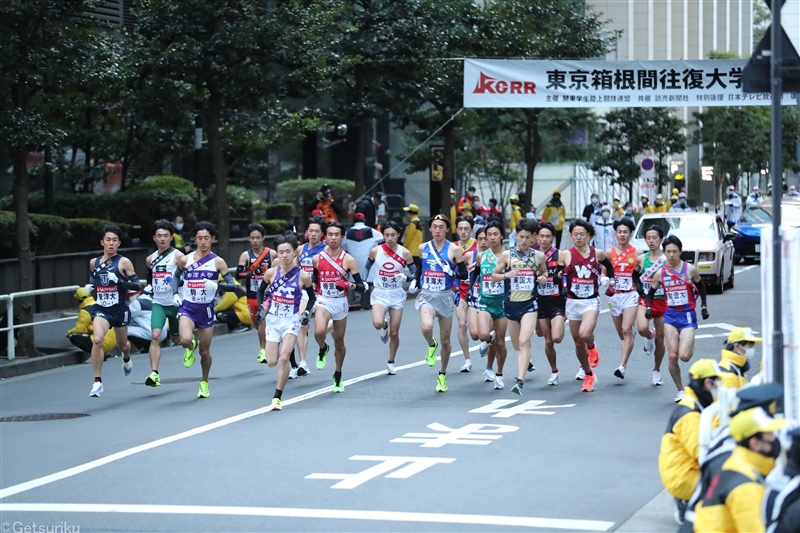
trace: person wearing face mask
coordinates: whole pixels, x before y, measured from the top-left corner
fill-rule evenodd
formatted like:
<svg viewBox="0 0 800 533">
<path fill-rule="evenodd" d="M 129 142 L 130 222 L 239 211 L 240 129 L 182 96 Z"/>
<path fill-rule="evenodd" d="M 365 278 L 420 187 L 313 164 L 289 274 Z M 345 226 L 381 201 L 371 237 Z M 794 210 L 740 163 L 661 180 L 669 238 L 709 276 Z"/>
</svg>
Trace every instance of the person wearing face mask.
<svg viewBox="0 0 800 533">
<path fill-rule="evenodd" d="M 726 341 L 726 345 L 722 353 L 719 365 L 721 373 L 721 382 L 728 389 L 738 389 L 747 384 L 745 374 L 750 368 L 750 362 L 755 355 L 755 343 L 761 343 L 762 339 L 755 336 L 751 328 L 738 328 L 730 332 Z"/>
<path fill-rule="evenodd" d="M 731 437 L 737 444 L 730 457 L 723 465 L 721 472 L 716 475 L 703 497 L 703 502 L 695 511 L 695 532 L 765 532 L 765 527 L 761 515 L 761 503 L 765 493 L 764 479 L 775 466 L 775 459 L 780 455 L 781 445 L 775 433 L 786 424 L 786 420 L 772 418 L 768 412 L 760 407 L 742 411 L 732 417 L 729 428 Z"/>
<path fill-rule="evenodd" d="M 189 253 L 192 251 L 191 246 L 185 242 L 182 235 L 182 231 L 184 227 L 184 219 L 181 214 L 176 214 L 171 221 L 172 225 L 175 230 L 172 235 L 172 246 L 182 252 Z"/>
<path fill-rule="evenodd" d="M 766 520 L 766 533 L 795 533 L 800 531 L 800 428 L 795 428 L 786 435 L 791 439 L 790 447 L 787 451 L 787 461 L 783 475 L 768 490 L 763 502 L 763 515 Z"/>
<path fill-rule="evenodd" d="M 603 205 L 601 209 L 601 217 L 596 217 L 593 224 L 595 233 L 592 246 L 598 249 L 607 250 L 617 244 L 614 227 L 614 222 L 612 219 L 612 208 L 607 205 Z"/>
<path fill-rule="evenodd" d="M 642 207 L 642 211 L 644 214 L 648 214 L 655 213 L 654 207 L 650 204 L 649 199 L 649 197 L 645 195 L 641 195 Z"/>
<path fill-rule="evenodd" d="M 669 212 L 692 212 L 692 210 L 689 206 L 687 202 L 686 194 L 687 193 L 683 192 L 678 193 L 677 201 L 670 207 Z"/>
<path fill-rule="evenodd" d="M 746 201 L 746 205 L 748 208 L 753 206 L 762 205 L 763 199 L 759 192 L 758 186 L 752 186 L 752 192 L 747 196 Z"/>
<path fill-rule="evenodd" d="M 591 202 L 584 207 L 582 215 L 583 218 L 590 223 L 593 223 L 592 217 L 596 212 L 600 206 L 598 196 L 595 194 L 591 194 Z"/>
<path fill-rule="evenodd" d="M 662 194 L 657 194 L 654 203 L 654 213 L 660 213 L 667 212 L 668 208 L 664 201 Z"/>
<path fill-rule="evenodd" d="M 659 459 L 659 472 L 663 483 L 668 492 L 673 496 L 675 505 L 675 519 L 678 524 L 682 524 L 687 505 L 696 487 L 700 474 L 698 459 L 699 453 L 699 425 L 702 411 L 714 402 L 720 375 L 716 362 L 711 359 L 698 359 L 689 369 L 690 382 L 685 389 L 685 396 L 677 405 L 670 416 L 666 431 L 662 438 Z"/>
<path fill-rule="evenodd" d="M 742 202 L 740 197 L 735 191 L 735 187 L 731 184 L 727 190 L 727 197 L 724 203 L 724 213 L 729 230 L 740 220 L 742 213 Z"/>
</svg>

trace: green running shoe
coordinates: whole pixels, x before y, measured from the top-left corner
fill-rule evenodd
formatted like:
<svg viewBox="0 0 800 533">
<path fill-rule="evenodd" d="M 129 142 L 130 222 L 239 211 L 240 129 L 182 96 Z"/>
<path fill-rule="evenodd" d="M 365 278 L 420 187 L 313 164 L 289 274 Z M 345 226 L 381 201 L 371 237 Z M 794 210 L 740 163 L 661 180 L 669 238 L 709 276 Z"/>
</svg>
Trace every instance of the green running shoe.
<svg viewBox="0 0 800 533">
<path fill-rule="evenodd" d="M 267 362 L 265 349 L 260 349 L 258 353 L 258 355 L 257 359 L 258 363 L 266 364 Z"/>
<path fill-rule="evenodd" d="M 439 374 L 437 378 L 437 381 L 436 392 L 447 392 L 448 390 L 446 376 L 443 374 Z"/>
<path fill-rule="evenodd" d="M 436 363 L 436 352 L 439 346 L 439 342 L 434 339 L 434 346 L 428 348 L 428 350 L 425 361 L 428 366 L 434 366 Z"/>
<path fill-rule="evenodd" d="M 193 339 L 192 342 L 192 346 L 190 349 L 186 349 L 184 356 L 184 360 L 183 363 L 186 368 L 191 368 L 194 363 L 195 359 L 195 355 L 194 354 L 197 349 L 197 341 Z"/>
<path fill-rule="evenodd" d="M 201 381 L 198 393 L 198 398 L 209 398 L 210 394 L 207 381 Z"/>
<path fill-rule="evenodd" d="M 344 392 L 344 386 L 342 382 L 341 378 L 337 381 L 335 377 L 334 379 L 333 392 L 338 393 Z"/>
<path fill-rule="evenodd" d="M 159 374 L 154 371 L 146 378 L 145 383 L 147 386 L 156 387 L 162 385 Z"/>
<path fill-rule="evenodd" d="M 271 406 L 273 411 L 278 411 L 282 410 L 281 401 L 281 399 L 277 398 L 273 398 L 272 400 L 272 404 Z"/>
<path fill-rule="evenodd" d="M 322 370 L 325 368 L 327 355 L 329 351 L 329 346 L 326 342 L 324 349 L 320 350 L 316 362 L 316 367 L 318 370 Z"/>
</svg>

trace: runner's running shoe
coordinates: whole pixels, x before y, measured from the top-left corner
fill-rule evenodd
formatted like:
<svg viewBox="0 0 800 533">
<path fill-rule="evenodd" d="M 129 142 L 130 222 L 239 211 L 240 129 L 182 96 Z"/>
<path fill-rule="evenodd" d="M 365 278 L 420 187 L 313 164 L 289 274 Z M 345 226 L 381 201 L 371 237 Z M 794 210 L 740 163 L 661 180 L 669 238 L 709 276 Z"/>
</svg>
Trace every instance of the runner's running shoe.
<svg viewBox="0 0 800 533">
<path fill-rule="evenodd" d="M 592 368 L 594 368 L 598 366 L 600 362 L 600 357 L 598 353 L 596 343 L 592 349 L 588 349 L 589 357 L 589 363 Z"/>
<path fill-rule="evenodd" d="M 278 411 L 282 410 L 281 401 L 282 400 L 278 398 L 274 398 L 273 397 L 271 406 L 273 411 Z"/>
<path fill-rule="evenodd" d="M 437 378 L 436 392 L 447 392 L 448 390 L 446 376 L 443 374 L 439 374 Z"/>
<path fill-rule="evenodd" d="M 620 379 L 624 380 L 626 369 L 624 366 L 620 365 L 614 372 L 614 376 Z"/>
<path fill-rule="evenodd" d="M 551 375 L 547 382 L 548 386 L 557 386 L 559 382 L 559 374 L 560 373 L 556 372 L 555 373 L 551 373 Z"/>
<path fill-rule="evenodd" d="M 504 381 L 502 376 L 495 375 L 494 384 L 494 389 L 497 390 L 503 390 L 504 388 Z"/>
<path fill-rule="evenodd" d="M 388 324 L 384 323 L 386 327 L 380 330 L 380 338 L 382 343 L 385 344 L 388 342 L 390 335 L 388 327 Z"/>
<path fill-rule="evenodd" d="M 472 361 L 468 358 L 461 367 L 460 372 L 464 373 L 468 373 L 471 371 L 472 367 Z"/>
<path fill-rule="evenodd" d="M 581 366 L 576 374 L 575 379 L 575 380 L 580 381 L 584 380 L 586 376 L 585 372 Z"/>
<path fill-rule="evenodd" d="M 679 403 L 681 401 L 685 398 L 685 392 L 684 390 L 680 390 L 676 395 L 675 399 L 674 400 L 675 403 Z"/>
<path fill-rule="evenodd" d="M 298 373 L 298 368 L 290 368 L 290 373 L 289 371 L 288 379 L 297 379 L 299 374 Z"/>
<path fill-rule="evenodd" d="M 338 393 L 344 392 L 344 385 L 342 381 L 341 377 L 337 380 L 338 379 L 334 378 L 333 392 Z"/>
<path fill-rule="evenodd" d="M 195 352 L 197 349 L 197 341 L 193 339 L 191 348 L 187 348 L 184 355 L 184 359 L 183 363 L 186 368 L 190 368 L 194 364 L 195 358 Z"/>
<path fill-rule="evenodd" d="M 484 370 L 484 382 L 494 382 L 494 377 L 495 377 L 494 373 L 490 368 L 489 370 L 488 368 Z"/>
<path fill-rule="evenodd" d="M 514 386 L 512 387 L 511 392 L 521 396 L 523 390 L 524 382 L 518 378 L 517 378 Z"/>
<path fill-rule="evenodd" d="M 323 370 L 326 365 L 326 358 L 329 351 L 329 346 L 326 342 L 324 348 L 320 349 L 316 363 L 316 368 L 319 370 Z"/>
<path fill-rule="evenodd" d="M 210 394 L 209 390 L 208 383 L 207 381 L 201 381 L 200 384 L 198 394 L 198 398 L 209 398 Z"/>
<path fill-rule="evenodd" d="M 131 373 L 133 368 L 133 364 L 132 359 L 128 358 L 130 359 L 126 362 L 123 361 L 122 368 L 125 376 L 129 376 Z"/>
<path fill-rule="evenodd" d="M 531 372 L 535 371 L 535 367 L 531 361 L 528 366 L 527 371 L 527 372 Z"/>
<path fill-rule="evenodd" d="M 663 384 L 660 372 L 661 371 L 655 370 L 653 371 L 652 372 L 652 385 L 655 386 L 660 386 Z"/>
<path fill-rule="evenodd" d="M 427 353 L 425 361 L 428 366 L 434 366 L 436 362 L 436 352 L 439 346 L 439 342 L 434 339 L 434 347 L 429 347 Z"/>
<path fill-rule="evenodd" d="M 495 338 L 495 332 L 493 331 L 490 333 L 491 339 L 489 342 L 481 342 L 480 346 L 479 347 L 479 355 L 482 357 L 486 356 L 490 347 L 492 342 L 494 342 Z"/>
<path fill-rule="evenodd" d="M 596 381 L 595 375 L 587 375 L 584 380 L 581 388 L 582 392 L 594 392 L 594 386 L 593 386 Z"/>
<path fill-rule="evenodd" d="M 394 363 L 387 363 L 387 375 L 396 375 L 396 372 Z"/>
<path fill-rule="evenodd" d="M 90 397 L 100 397 L 100 396 L 104 391 L 102 382 L 94 382 L 90 393 Z"/>
<path fill-rule="evenodd" d="M 156 387 L 162 385 L 159 374 L 153 370 L 150 375 L 146 378 L 145 383 L 147 386 Z"/>
<path fill-rule="evenodd" d="M 649 328 L 650 334 L 652 336 L 648 339 L 646 339 L 643 349 L 646 355 L 648 356 L 652 355 L 654 350 L 655 332 L 655 328 Z"/>
<path fill-rule="evenodd" d="M 266 353 L 265 349 L 260 349 L 258 353 L 257 362 L 263 364 L 267 364 Z"/>
<path fill-rule="evenodd" d="M 302 361 L 301 360 L 297 369 L 297 376 L 300 377 L 307 375 L 311 372 L 305 360 Z"/>
</svg>

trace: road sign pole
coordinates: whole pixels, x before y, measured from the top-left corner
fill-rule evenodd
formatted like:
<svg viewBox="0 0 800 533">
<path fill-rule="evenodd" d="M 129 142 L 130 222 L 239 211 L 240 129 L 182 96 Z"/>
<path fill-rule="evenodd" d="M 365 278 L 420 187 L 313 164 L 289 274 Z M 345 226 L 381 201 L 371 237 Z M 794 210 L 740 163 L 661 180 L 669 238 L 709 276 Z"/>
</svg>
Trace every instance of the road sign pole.
<svg viewBox="0 0 800 533">
<path fill-rule="evenodd" d="M 780 228 L 781 222 L 781 201 L 783 176 L 782 163 L 782 101 L 783 93 L 781 35 L 781 13 L 782 1 L 772 0 L 771 62 L 771 150 L 770 177 L 773 183 L 773 222 L 773 238 L 772 242 L 773 260 L 772 264 L 773 290 L 773 381 L 783 385 L 784 379 L 783 335 L 782 328 L 782 286 L 781 279 L 782 257 Z M 784 409 L 783 401 L 779 401 L 778 412 L 783 413 Z"/>
</svg>

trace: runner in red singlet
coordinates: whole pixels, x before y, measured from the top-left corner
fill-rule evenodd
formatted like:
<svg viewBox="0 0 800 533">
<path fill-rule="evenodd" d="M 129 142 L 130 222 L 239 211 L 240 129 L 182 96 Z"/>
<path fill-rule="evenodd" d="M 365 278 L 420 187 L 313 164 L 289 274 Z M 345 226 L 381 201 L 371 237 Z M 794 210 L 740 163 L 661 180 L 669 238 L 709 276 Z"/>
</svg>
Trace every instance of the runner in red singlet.
<svg viewBox="0 0 800 533">
<path fill-rule="evenodd" d="M 470 372 L 472 367 L 469 351 L 468 322 L 469 323 L 468 289 L 469 283 L 465 281 L 458 284 L 458 289 L 453 289 L 458 291 L 456 311 L 458 323 L 458 339 L 465 361 L 459 370 L 463 372 Z M 478 251 L 478 241 L 471 236 L 475 221 L 469 216 L 461 216 L 457 218 L 456 229 L 459 238 L 458 243 L 469 273 L 475 268 L 475 262 Z"/>
</svg>

